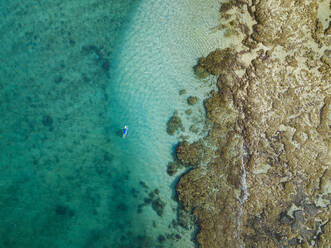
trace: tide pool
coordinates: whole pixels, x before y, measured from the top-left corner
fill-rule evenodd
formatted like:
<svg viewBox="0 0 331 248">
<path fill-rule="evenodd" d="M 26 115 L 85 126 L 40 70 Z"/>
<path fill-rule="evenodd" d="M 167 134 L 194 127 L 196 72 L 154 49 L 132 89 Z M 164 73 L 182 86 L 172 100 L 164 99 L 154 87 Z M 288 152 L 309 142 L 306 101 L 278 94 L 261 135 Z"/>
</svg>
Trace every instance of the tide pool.
<svg viewBox="0 0 331 248">
<path fill-rule="evenodd" d="M 206 56 L 211 50 L 222 46 L 222 33 L 213 29 L 219 24 L 219 1 L 214 0 L 202 1 L 174 0 L 166 1 L 136 0 L 116 1 L 73 1 L 65 3 L 59 0 L 47 1 L 1 1 L 0 8 L 0 116 L 0 247 L 144 247 L 195 247 L 192 238 L 195 229 L 188 230 L 176 225 L 177 205 L 174 192 L 176 177 L 170 177 L 166 172 L 167 163 L 173 159 L 173 151 L 179 137 L 166 134 L 166 122 L 177 109 L 185 127 L 183 134 L 191 141 L 197 140 L 208 132 L 203 125 L 204 117 L 203 100 L 215 85 L 215 78 L 211 77 L 203 81 L 196 78 L 192 68 L 200 56 Z M 198 103 L 192 107 L 188 105 L 186 99 L 190 95 L 199 97 Z M 129 125 L 129 131 L 126 139 L 121 138 L 121 127 Z M 193 123 L 200 131 L 194 135 L 188 130 Z M 183 114 L 188 109 L 194 110 L 191 116 Z M 186 94 L 178 95 L 181 89 L 186 89 Z"/>
</svg>

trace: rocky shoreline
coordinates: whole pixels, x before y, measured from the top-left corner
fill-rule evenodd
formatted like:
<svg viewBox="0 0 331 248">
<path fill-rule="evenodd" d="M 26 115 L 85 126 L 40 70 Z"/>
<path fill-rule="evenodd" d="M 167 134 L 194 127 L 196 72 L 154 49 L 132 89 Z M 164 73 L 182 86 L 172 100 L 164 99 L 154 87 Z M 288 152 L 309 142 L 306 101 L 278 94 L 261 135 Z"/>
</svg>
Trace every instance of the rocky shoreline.
<svg viewBox="0 0 331 248">
<path fill-rule="evenodd" d="M 199 229 L 196 239 L 201 248 L 226 247 L 327 247 L 331 244 L 330 208 L 331 195 L 330 147 L 330 88 L 331 38 L 330 15 L 321 20 L 318 16 L 319 5 L 326 3 L 317 0 L 279 1 L 255 0 L 232 0 L 227 3 L 223 3 L 220 9 L 223 24 L 216 28 L 224 32 L 226 37 L 241 39 L 241 44 L 213 51 L 205 58 L 200 58 L 195 68 L 197 76 L 202 77 L 212 74 L 218 77 L 218 91 L 211 92 L 209 98 L 204 101 L 208 124 L 212 126 L 207 136 L 192 144 L 181 142 L 176 149 L 177 160 L 185 166 L 189 165 L 193 168 L 181 177 L 176 187 L 178 199 L 184 209 L 195 216 Z"/>
</svg>

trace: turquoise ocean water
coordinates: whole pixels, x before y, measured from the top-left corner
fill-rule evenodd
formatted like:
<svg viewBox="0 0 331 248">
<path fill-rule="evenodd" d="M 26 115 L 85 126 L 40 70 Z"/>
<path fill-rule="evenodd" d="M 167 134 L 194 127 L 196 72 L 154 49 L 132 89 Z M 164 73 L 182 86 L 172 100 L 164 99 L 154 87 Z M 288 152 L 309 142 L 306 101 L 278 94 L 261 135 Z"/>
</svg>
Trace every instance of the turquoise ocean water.
<svg viewBox="0 0 331 248">
<path fill-rule="evenodd" d="M 166 132 L 166 122 L 176 109 L 181 116 L 185 127 L 184 135 L 192 142 L 207 133 L 203 126 L 204 114 L 202 101 L 213 87 L 216 78 L 208 78 L 204 82 L 194 77 L 192 68 L 198 58 L 221 46 L 222 33 L 212 30 L 218 23 L 219 1 L 177 0 L 162 1 L 140 0 L 91 0 L 71 1 L 1 0 L 0 6 L 0 247 L 74 247 L 195 247 L 192 239 L 194 228 L 187 230 L 176 225 L 177 204 L 174 200 L 174 187 L 177 177 L 169 177 L 166 172 L 166 164 L 172 160 L 174 146 L 178 141 L 177 136 L 169 136 Z M 200 101 L 193 107 L 187 105 L 186 98 L 191 95 L 198 96 Z M 121 139 L 120 132 L 124 125 L 129 125 L 129 133 L 126 139 Z M 195 135 L 188 130 L 194 124 L 200 131 Z M 192 109 L 194 114 L 187 116 L 183 113 L 188 109 Z M 186 94 L 178 95 L 180 89 L 186 89 Z"/>
</svg>

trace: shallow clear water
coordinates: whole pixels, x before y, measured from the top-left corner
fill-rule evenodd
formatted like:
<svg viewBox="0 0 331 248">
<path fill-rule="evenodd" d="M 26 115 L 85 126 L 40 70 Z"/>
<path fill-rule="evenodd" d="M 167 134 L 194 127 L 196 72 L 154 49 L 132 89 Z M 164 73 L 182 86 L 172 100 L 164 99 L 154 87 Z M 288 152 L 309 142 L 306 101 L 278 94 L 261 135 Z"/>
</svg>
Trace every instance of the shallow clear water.
<svg viewBox="0 0 331 248">
<path fill-rule="evenodd" d="M 11 0 L 0 3 L 0 183 L 0 247 L 194 247 L 191 237 L 194 230 L 187 230 L 171 224 L 176 218 L 177 204 L 174 200 L 174 178 L 167 175 L 166 166 L 173 156 L 172 151 L 178 139 L 166 133 L 166 123 L 175 109 L 181 114 L 189 140 L 195 140 L 204 135 L 203 124 L 204 113 L 202 103 L 203 99 L 213 86 L 214 78 L 210 78 L 202 82 L 194 77 L 192 67 L 199 56 L 206 55 L 213 49 L 221 45 L 221 33 L 211 31 L 218 23 L 219 1 L 180 0 L 158 1 L 143 0 L 107 1 L 96 0 L 63 2 L 59 0 L 45 1 L 17 1 Z M 150 201 L 161 199 L 165 204 L 163 215 L 159 216 L 150 203 L 145 203 L 155 189 L 159 191 Z M 191 95 L 199 96 L 199 103 L 192 108 L 187 105 L 186 98 Z M 120 132 L 124 125 L 130 126 L 127 139 L 121 139 Z M 197 134 L 189 133 L 189 126 L 195 124 L 202 131 Z M 193 108 L 192 116 L 185 116 L 184 111 Z M 177 93 L 183 88 L 188 92 L 182 96 Z M 159 243 L 158 236 L 162 235 L 167 239 Z"/>
</svg>

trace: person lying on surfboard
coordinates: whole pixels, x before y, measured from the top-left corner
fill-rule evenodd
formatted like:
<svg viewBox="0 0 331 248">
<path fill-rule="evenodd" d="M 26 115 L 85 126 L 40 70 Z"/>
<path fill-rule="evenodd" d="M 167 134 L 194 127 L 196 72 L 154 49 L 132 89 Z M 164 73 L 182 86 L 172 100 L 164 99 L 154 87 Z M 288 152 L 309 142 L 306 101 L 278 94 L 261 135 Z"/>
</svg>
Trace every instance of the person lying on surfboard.
<svg viewBox="0 0 331 248">
<path fill-rule="evenodd" d="M 123 129 L 123 131 L 122 138 L 126 138 L 126 136 L 128 131 L 128 127 L 126 124 Z"/>
</svg>

